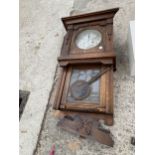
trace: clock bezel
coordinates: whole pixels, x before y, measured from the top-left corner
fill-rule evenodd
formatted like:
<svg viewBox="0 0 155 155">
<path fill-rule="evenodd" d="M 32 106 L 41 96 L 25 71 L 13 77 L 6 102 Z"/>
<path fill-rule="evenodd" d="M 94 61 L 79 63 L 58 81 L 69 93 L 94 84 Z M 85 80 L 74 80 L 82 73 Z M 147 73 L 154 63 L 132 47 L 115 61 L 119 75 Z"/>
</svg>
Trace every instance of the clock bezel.
<svg viewBox="0 0 155 155">
<path fill-rule="evenodd" d="M 102 40 L 102 33 L 99 31 L 95 29 L 87 29 L 82 31 L 76 36 L 75 41 L 76 48 L 77 47 L 80 49 L 85 51 L 83 52 L 87 51 L 86 52 L 93 48 L 100 46 L 98 45 L 101 44 Z M 84 41 L 84 38 L 81 38 L 84 36 L 84 32 L 86 36 L 87 35 L 90 35 L 88 33 L 96 33 L 97 36 L 99 34 L 98 38 L 99 37 L 100 37 L 98 41 L 99 42 L 97 42 L 93 45 L 87 45 L 87 47 L 85 47 L 85 48 L 80 45 L 81 44 L 79 43 Z M 91 37 L 90 39 L 92 39 Z M 87 34 L 86 32 L 87 31 Z M 82 35 L 83 33 L 83 36 Z M 92 47 L 89 47 L 90 46 Z"/>
<path fill-rule="evenodd" d="M 105 51 L 105 45 L 106 39 L 105 34 L 106 36 L 105 29 L 106 28 L 96 25 L 98 26 L 94 26 L 82 27 L 74 31 L 72 38 L 70 51 L 70 55 L 77 55 L 82 54 L 86 55 L 92 53 L 101 53 Z M 101 39 L 100 43 L 93 47 L 88 49 L 83 49 L 79 48 L 76 44 L 76 40 L 77 38 L 80 34 L 81 33 L 86 30 L 95 30 L 99 32 L 100 32 L 102 38 Z M 101 49 L 99 49 L 100 46 L 104 47 Z"/>
</svg>

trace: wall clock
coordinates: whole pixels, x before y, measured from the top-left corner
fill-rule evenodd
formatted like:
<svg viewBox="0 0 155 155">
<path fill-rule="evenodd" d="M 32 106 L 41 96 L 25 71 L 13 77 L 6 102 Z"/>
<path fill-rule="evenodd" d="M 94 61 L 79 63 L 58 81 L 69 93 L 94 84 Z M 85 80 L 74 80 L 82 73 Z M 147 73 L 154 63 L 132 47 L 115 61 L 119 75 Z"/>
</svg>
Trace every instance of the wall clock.
<svg viewBox="0 0 155 155">
<path fill-rule="evenodd" d="M 63 72 L 58 90 L 57 95 L 55 102 L 53 106 L 54 109 L 74 111 L 88 112 L 97 113 L 101 113 L 104 115 L 111 115 L 111 120 L 113 115 L 113 73 L 116 69 L 116 55 L 113 49 L 113 18 L 115 14 L 118 10 L 118 8 L 97 12 L 74 16 L 62 18 L 63 23 L 67 31 L 66 35 L 65 35 L 60 56 L 58 58 L 59 65 L 63 68 Z"/>
</svg>

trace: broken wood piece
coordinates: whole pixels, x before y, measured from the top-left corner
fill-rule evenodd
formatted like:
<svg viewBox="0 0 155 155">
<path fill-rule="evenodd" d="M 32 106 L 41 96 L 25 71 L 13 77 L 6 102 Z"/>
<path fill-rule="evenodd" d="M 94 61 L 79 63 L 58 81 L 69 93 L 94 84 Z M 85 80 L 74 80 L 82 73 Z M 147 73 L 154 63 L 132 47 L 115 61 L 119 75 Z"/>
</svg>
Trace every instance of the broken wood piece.
<svg viewBox="0 0 155 155">
<path fill-rule="evenodd" d="M 92 113 L 82 112 L 68 111 L 64 111 L 56 110 L 52 112 L 52 116 L 57 118 L 61 119 L 65 116 L 68 115 L 72 117 L 75 117 L 75 115 L 80 115 L 80 117 L 87 118 L 85 117 L 95 119 L 97 121 L 104 122 L 104 124 L 109 126 L 113 125 L 113 115 L 102 114 Z M 105 128 L 104 126 L 103 128 Z"/>
<path fill-rule="evenodd" d="M 78 140 L 72 140 L 74 141 L 70 141 L 67 145 L 70 150 L 75 153 L 76 151 L 80 149 L 80 141 Z"/>
<path fill-rule="evenodd" d="M 76 115 L 73 117 L 67 115 L 59 121 L 57 125 L 58 126 L 63 129 L 70 132 L 86 138 L 94 139 L 100 143 L 107 145 L 112 147 L 114 143 L 111 137 L 110 132 L 109 130 L 101 129 L 98 127 L 100 126 L 99 122 L 94 119 L 86 117 L 85 118 L 78 115 Z"/>
</svg>

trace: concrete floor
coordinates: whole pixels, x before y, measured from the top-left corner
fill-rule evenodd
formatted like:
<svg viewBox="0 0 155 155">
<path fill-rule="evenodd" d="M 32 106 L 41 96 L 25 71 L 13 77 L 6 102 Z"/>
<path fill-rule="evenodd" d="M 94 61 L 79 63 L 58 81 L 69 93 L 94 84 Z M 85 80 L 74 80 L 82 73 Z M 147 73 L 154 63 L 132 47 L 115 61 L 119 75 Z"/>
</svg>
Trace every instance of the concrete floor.
<svg viewBox="0 0 155 155">
<path fill-rule="evenodd" d="M 127 34 L 129 21 L 134 19 L 134 0 L 68 0 L 64 2 L 60 0 L 55 1 L 53 0 L 22 0 L 20 3 L 20 75 L 20 89 L 27 90 L 31 92 L 29 99 L 20 123 L 20 155 L 32 155 L 36 147 L 38 136 L 40 131 L 43 118 L 52 86 L 60 76 L 57 73 L 54 80 L 55 71 L 57 63 L 56 59 L 59 54 L 65 32 L 62 24 L 60 20 L 61 17 L 71 15 L 108 9 L 116 7 L 120 8 L 119 12 L 116 15 L 114 21 L 114 45 L 117 56 L 117 70 L 114 74 L 114 125 L 110 129 L 112 133 L 115 144 L 113 148 L 102 145 L 97 142 L 86 139 L 81 139 L 67 132 L 63 131 L 56 127 L 57 119 L 51 105 L 48 106 L 38 143 L 35 155 L 48 155 L 51 147 L 54 143 L 56 146 L 56 155 L 130 155 L 134 155 L 134 148 L 130 143 L 131 136 L 134 136 L 134 78 L 129 76 L 129 71 L 127 47 Z M 51 95 L 54 95 L 54 89 Z"/>
</svg>

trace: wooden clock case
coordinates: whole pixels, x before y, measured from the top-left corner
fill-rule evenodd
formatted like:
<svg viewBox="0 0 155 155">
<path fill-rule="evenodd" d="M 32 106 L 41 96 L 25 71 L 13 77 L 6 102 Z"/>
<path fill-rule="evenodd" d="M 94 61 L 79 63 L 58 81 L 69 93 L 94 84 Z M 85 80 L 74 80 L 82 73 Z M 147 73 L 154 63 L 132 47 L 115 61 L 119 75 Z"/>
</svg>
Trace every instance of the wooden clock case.
<svg viewBox="0 0 155 155">
<path fill-rule="evenodd" d="M 82 112 L 88 112 L 102 114 L 109 119 L 109 115 L 111 120 L 109 124 L 112 125 L 113 113 L 113 73 L 116 69 L 116 56 L 115 52 L 113 48 L 113 20 L 114 16 L 118 10 L 118 8 L 113 9 L 91 13 L 73 16 L 62 18 L 62 21 L 67 32 L 64 38 L 60 56 L 58 58 L 59 65 L 63 68 L 63 71 L 56 98 L 55 102 L 53 106 L 54 109 Z M 110 70 L 108 71 L 100 77 L 99 102 L 94 104 L 87 102 L 80 101 L 72 103 L 68 103 L 67 99 L 67 95 L 69 90 L 69 84 L 71 80 L 72 70 L 75 68 L 87 69 L 87 68 L 94 68 L 99 68 L 102 70 L 103 68 L 110 67 Z M 100 43 L 96 46 L 92 48 L 88 49 L 81 49 L 76 46 L 75 41 L 78 35 L 85 30 L 95 30 L 99 31 L 102 35 L 102 39 Z"/>
</svg>

